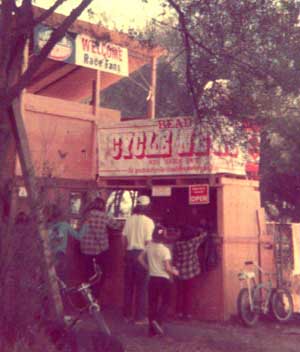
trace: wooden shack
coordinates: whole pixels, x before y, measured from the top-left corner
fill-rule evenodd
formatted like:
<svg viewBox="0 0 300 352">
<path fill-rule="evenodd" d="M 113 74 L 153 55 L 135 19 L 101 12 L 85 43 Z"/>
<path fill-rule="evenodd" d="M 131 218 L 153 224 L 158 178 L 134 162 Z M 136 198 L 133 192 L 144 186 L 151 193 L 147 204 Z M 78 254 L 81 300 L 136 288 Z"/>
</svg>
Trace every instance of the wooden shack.
<svg viewBox="0 0 300 352">
<path fill-rule="evenodd" d="M 107 189 L 107 195 L 113 190 L 134 190 L 151 196 L 153 217 L 165 223 L 171 231 L 183 224 L 188 224 L 198 227 L 204 218 L 209 224 L 218 252 L 217 264 L 210 270 L 202 273 L 196 282 L 194 314 L 201 319 L 218 320 L 226 320 L 236 313 L 236 298 L 240 287 L 237 275 L 246 260 L 259 260 L 260 223 L 264 223 L 257 215 L 261 214 L 260 203 L 259 181 L 247 179 L 246 169 L 254 170 L 254 159 L 246 161 L 240 150 L 217 146 L 211 141 L 199 137 L 200 143 L 193 142 L 197 125 L 192 117 L 180 117 L 171 119 L 141 120 L 103 126 L 99 126 L 99 177 L 98 184 L 104 194 Z"/>
<path fill-rule="evenodd" d="M 187 142 L 195 129 L 191 117 L 179 117 L 175 119 L 155 119 L 155 93 L 149 101 L 149 114 L 144 119 L 132 122 L 121 122 L 120 111 L 102 108 L 98 92 L 124 77 L 116 73 L 49 58 L 32 81 L 23 98 L 24 119 L 36 173 L 43 193 L 48 201 L 59 202 L 68 212 L 70 221 L 75 227 L 85 203 L 97 192 L 108 199 L 111 193 L 120 190 L 130 190 L 152 196 L 154 217 L 168 219 L 170 229 L 187 221 L 197 225 L 201 218 L 206 217 L 211 224 L 218 251 L 218 264 L 209 271 L 202 273 L 198 280 L 195 292 L 195 315 L 204 320 L 226 320 L 236 313 L 236 299 L 239 288 L 237 275 L 245 260 L 258 260 L 261 233 L 257 213 L 260 209 L 259 182 L 247 178 L 247 163 L 244 158 L 240 159 L 241 153 L 228 147 L 214 148 L 206 141 L 196 144 L 192 138 L 187 146 Z M 128 75 L 146 64 L 152 65 L 152 88 L 155 92 L 155 62 L 163 52 L 161 48 L 146 48 L 122 34 L 111 32 L 97 26 L 77 21 L 70 30 L 71 39 L 82 34 L 97 46 L 102 37 L 128 53 Z M 111 275 L 103 296 L 107 304 L 122 306 L 123 252 L 120 235 L 111 236 Z M 27 208 L 26 193 L 18 161 L 15 166 L 15 177 L 13 197 L 14 212 Z M 74 248 L 69 260 L 80 263 L 80 255 Z M 56 15 L 45 25 L 50 26 L 61 20 L 62 16 Z M 72 280 L 80 279 L 81 267 L 71 273 Z M 94 97 L 91 105 L 82 103 L 90 95 Z M 176 157 L 174 153 L 174 141 L 178 141 Z M 133 134 L 137 137 L 136 141 L 129 140 Z M 145 140 L 152 133 L 151 142 Z M 173 133 L 183 133 L 180 138 Z M 128 135 L 120 136 L 121 131 Z M 107 149 L 111 142 L 112 150 Z"/>
</svg>

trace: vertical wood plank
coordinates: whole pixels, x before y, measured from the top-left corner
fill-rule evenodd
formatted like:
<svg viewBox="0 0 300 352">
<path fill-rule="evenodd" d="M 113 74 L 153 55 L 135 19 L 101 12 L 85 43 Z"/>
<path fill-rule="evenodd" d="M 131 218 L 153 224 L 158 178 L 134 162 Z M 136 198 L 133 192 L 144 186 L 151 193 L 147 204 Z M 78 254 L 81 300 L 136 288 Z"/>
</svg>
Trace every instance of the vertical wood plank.
<svg viewBox="0 0 300 352">
<path fill-rule="evenodd" d="M 147 110 L 147 118 L 152 119 L 156 118 L 155 117 L 156 111 L 155 112 L 156 104 L 156 95 L 157 75 L 157 58 L 155 57 L 153 57 L 151 63 L 151 88 L 150 97 L 148 101 Z"/>
<path fill-rule="evenodd" d="M 96 76 L 95 82 L 93 86 L 93 114 L 96 115 L 97 115 L 98 110 L 100 107 L 100 99 L 101 81 L 101 71 L 96 70 L 95 72 Z"/>
</svg>

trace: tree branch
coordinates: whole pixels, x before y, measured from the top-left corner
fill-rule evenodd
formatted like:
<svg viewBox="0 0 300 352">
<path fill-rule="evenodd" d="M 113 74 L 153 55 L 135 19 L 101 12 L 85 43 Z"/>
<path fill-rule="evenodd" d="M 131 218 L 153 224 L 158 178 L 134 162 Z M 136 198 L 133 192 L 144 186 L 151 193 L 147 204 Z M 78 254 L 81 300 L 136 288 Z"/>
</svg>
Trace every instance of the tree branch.
<svg viewBox="0 0 300 352">
<path fill-rule="evenodd" d="M 182 36 L 184 44 L 186 48 L 186 74 L 188 85 L 192 95 L 194 103 L 197 103 L 196 108 L 198 107 L 198 100 L 200 97 L 196 97 L 196 93 L 192 77 L 192 60 L 193 45 L 204 51 L 208 55 L 218 60 L 227 60 L 231 62 L 231 64 L 236 66 L 249 75 L 253 76 L 260 80 L 265 81 L 271 79 L 281 86 L 281 83 L 275 72 L 270 71 L 269 67 L 259 67 L 248 62 L 228 52 L 222 48 L 218 52 L 211 49 L 202 42 L 201 39 L 195 37 L 188 26 L 187 14 L 185 14 L 180 5 L 174 0 L 166 0 L 169 4 L 176 12 L 178 16 L 179 25 L 178 29 Z M 208 8 L 210 8 L 210 3 L 207 3 Z M 197 109 L 197 115 L 199 115 L 199 110 Z M 203 86 L 201 90 L 203 93 Z M 245 53 L 244 49 L 243 53 Z"/>
<path fill-rule="evenodd" d="M 20 78 L 18 82 L 11 87 L 8 91 L 8 98 L 6 103 L 10 104 L 15 97 L 24 89 L 35 73 L 40 67 L 57 42 L 63 38 L 67 30 L 87 7 L 93 0 L 84 0 L 69 14 L 58 28 L 54 29 L 48 41 L 37 56 L 34 56 L 33 60 L 28 68 Z"/>
<path fill-rule="evenodd" d="M 9 61 L 9 49 L 11 40 L 10 35 L 11 37 L 11 28 L 13 24 L 14 20 L 13 13 L 15 6 L 14 1 L 8 0 L 3 0 L 2 2 L 0 14 L 0 78 L 1 76 L 0 85 L 0 90 L 6 89 L 7 85 L 7 72 L 6 68 Z"/>
<path fill-rule="evenodd" d="M 36 25 L 44 21 L 54 13 L 56 9 L 62 5 L 66 0 L 57 0 L 52 6 L 41 14 L 41 15 L 34 19 L 34 25 Z"/>
<path fill-rule="evenodd" d="M 185 17 L 179 6 L 175 1 L 171 0 L 167 0 L 170 5 L 174 8 L 178 15 L 179 22 L 182 30 L 181 36 L 182 35 L 186 50 L 186 77 L 187 81 L 194 105 L 196 112 L 198 118 L 201 119 L 202 117 L 199 107 L 197 94 L 196 93 L 192 80 L 192 74 L 191 69 L 192 65 L 191 50 L 190 38 L 186 23 Z"/>
</svg>

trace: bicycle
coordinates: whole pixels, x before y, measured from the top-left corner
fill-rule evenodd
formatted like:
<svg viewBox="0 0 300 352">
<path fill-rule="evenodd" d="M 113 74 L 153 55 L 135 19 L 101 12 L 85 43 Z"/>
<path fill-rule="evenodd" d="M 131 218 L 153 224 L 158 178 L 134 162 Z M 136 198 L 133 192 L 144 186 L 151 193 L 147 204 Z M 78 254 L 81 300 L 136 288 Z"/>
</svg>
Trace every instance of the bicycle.
<svg viewBox="0 0 300 352">
<path fill-rule="evenodd" d="M 83 282 L 78 286 L 68 287 L 62 279 L 57 276 L 57 279 L 63 296 L 67 296 L 69 301 L 73 307 L 75 306 L 71 301 L 70 294 L 75 293 L 80 293 L 86 303 L 86 307 L 80 310 L 80 315 L 83 314 L 86 310 L 91 314 L 98 326 L 101 332 L 111 337 L 111 332 L 101 312 L 101 308 L 98 302 L 94 297 L 90 288 L 94 285 L 100 280 L 101 276 L 101 271 L 99 267 L 96 263 L 94 258 L 94 274 L 88 280 L 88 282 Z M 71 319 L 70 325 L 73 326 L 80 320 L 80 316 L 76 316 L 73 320 Z"/>
<path fill-rule="evenodd" d="M 245 261 L 245 266 L 253 265 L 261 274 L 267 276 L 267 281 L 257 284 L 255 271 L 249 271 L 243 270 L 238 275 L 239 281 L 245 281 L 247 286 L 242 288 L 238 294 L 237 303 L 237 310 L 240 318 L 243 324 L 248 327 L 254 326 L 257 322 L 261 314 L 266 315 L 271 312 L 271 316 L 281 322 L 287 322 L 291 317 L 293 313 L 293 302 L 291 294 L 286 288 L 273 288 L 271 276 L 277 274 L 266 272 L 256 263 L 252 261 Z"/>
</svg>

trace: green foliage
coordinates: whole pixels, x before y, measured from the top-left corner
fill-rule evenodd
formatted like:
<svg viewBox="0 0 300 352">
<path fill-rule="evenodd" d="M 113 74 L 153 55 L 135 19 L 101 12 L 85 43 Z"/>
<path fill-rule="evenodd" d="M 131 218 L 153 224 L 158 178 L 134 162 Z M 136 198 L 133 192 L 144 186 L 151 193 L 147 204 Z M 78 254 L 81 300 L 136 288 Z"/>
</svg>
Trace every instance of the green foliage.
<svg viewBox="0 0 300 352">
<path fill-rule="evenodd" d="M 280 211 L 280 215 L 287 219 L 300 222 L 300 156 L 299 152 L 300 148 L 300 141 L 299 137 L 300 129 L 300 119 L 297 110 L 294 112 L 289 110 L 289 112 L 286 116 L 282 115 L 272 121 L 269 125 L 269 130 L 264 132 L 262 140 L 262 146 L 261 181 L 262 199 L 268 207 L 271 204 Z"/>
<path fill-rule="evenodd" d="M 299 187 L 299 151 L 300 147 L 298 133 L 300 126 L 300 116 L 298 110 L 298 100 L 300 84 L 300 59 L 299 55 L 300 33 L 299 18 L 300 2 L 295 0 L 209 0 L 165 0 L 164 2 L 177 19 L 176 27 L 181 37 L 181 44 L 185 49 L 185 69 L 188 86 L 193 99 L 194 109 L 200 119 L 208 119 L 213 125 L 216 116 L 225 115 L 233 121 L 250 120 L 261 127 L 262 135 L 261 158 L 261 176 L 262 196 L 264 204 L 276 206 L 284 216 L 294 220 L 300 220 Z M 206 89 L 209 82 L 226 82 L 226 84 L 213 84 L 210 89 Z"/>
<path fill-rule="evenodd" d="M 101 93 L 101 106 L 106 107 L 113 108 L 121 111 L 123 117 L 127 118 L 140 117 L 145 117 L 147 113 L 147 99 L 150 87 L 150 78 L 151 72 L 149 66 L 144 66 L 140 71 L 131 75 L 128 79 L 124 79 L 119 83 L 107 89 Z M 158 64 L 157 78 L 156 111 L 156 117 L 168 117 L 192 114 L 192 107 L 186 87 L 180 83 L 178 74 L 167 62 L 163 61 Z"/>
<path fill-rule="evenodd" d="M 184 43 L 190 56 L 189 69 L 191 73 L 190 83 L 194 89 L 197 100 L 199 104 L 198 108 L 205 113 L 215 113 L 201 104 L 205 85 L 210 81 L 221 79 L 230 80 L 232 97 L 231 111 L 226 111 L 227 115 L 234 117 L 259 116 L 269 114 L 263 108 L 261 101 L 262 96 L 274 94 L 274 89 L 280 86 L 284 93 L 299 92 L 300 75 L 295 67 L 299 54 L 295 48 L 299 47 L 300 33 L 298 25 L 299 5 L 298 1 L 282 1 L 264 0 L 252 1 L 247 0 L 205 1 L 185 0 L 175 2 L 180 5 L 177 11 L 179 18 L 179 29 L 184 37 Z M 166 1 L 171 5 L 175 6 L 173 1 Z"/>
</svg>

